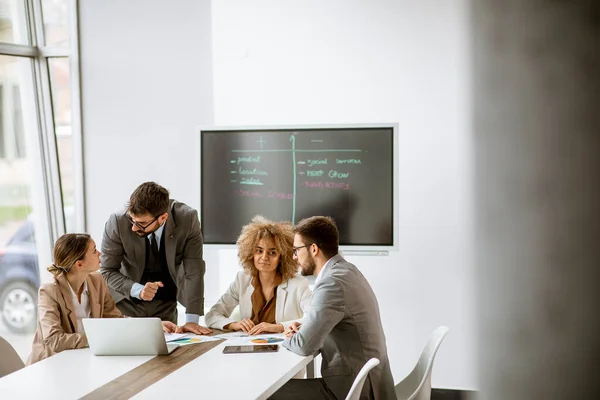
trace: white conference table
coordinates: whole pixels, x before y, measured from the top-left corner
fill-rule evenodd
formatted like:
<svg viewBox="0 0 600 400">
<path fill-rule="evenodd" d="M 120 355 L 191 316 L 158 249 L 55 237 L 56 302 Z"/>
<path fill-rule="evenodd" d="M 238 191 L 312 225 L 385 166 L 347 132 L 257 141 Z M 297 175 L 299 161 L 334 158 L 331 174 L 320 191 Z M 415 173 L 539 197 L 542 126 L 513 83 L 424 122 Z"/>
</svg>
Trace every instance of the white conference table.
<svg viewBox="0 0 600 400">
<path fill-rule="evenodd" d="M 181 395 L 194 395 L 206 398 L 233 399 L 266 399 L 291 378 L 306 367 L 313 360 L 312 356 L 305 357 L 297 355 L 282 347 L 276 353 L 242 354 L 223 354 L 222 350 L 227 342 L 223 342 L 131 397 L 137 399 L 168 399 Z M 95 356 L 87 349 L 68 350 L 8 375 L 0 379 L 0 397 L 14 399 L 78 399 L 101 387 L 137 367 L 154 358 L 153 356 Z"/>
</svg>

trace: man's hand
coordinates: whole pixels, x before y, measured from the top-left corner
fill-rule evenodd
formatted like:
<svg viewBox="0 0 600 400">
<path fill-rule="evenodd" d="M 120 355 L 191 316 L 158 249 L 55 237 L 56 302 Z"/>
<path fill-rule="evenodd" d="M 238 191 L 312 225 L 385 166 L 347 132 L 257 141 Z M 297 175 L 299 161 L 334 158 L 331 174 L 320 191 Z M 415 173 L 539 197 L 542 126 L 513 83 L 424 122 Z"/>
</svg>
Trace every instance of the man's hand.
<svg viewBox="0 0 600 400">
<path fill-rule="evenodd" d="M 178 328 L 177 325 L 170 321 L 162 321 L 162 323 L 163 331 L 167 333 L 174 333 L 176 332 Z"/>
<path fill-rule="evenodd" d="M 246 318 L 239 322 L 235 322 L 231 323 L 226 326 L 226 329 L 228 329 L 236 331 L 242 331 L 245 333 L 249 333 L 249 331 L 255 327 L 255 325 L 252 320 Z"/>
<path fill-rule="evenodd" d="M 280 333 L 284 331 L 283 325 L 279 324 L 272 324 L 264 322 L 263 322 L 256 325 L 249 331 L 248 330 L 248 335 L 257 335 L 263 333 Z"/>
<path fill-rule="evenodd" d="M 207 335 L 213 332 L 212 331 L 212 330 L 208 328 L 199 325 L 199 324 L 193 322 L 189 322 L 178 328 L 176 332 L 179 333 L 190 332 L 199 335 Z"/>
<path fill-rule="evenodd" d="M 155 282 L 147 282 L 142 289 L 140 293 L 140 298 L 145 301 L 149 301 L 153 300 L 158 289 L 164 287 L 163 283 L 159 281 Z"/>
<path fill-rule="evenodd" d="M 285 336 L 288 338 L 292 337 L 294 335 L 300 330 L 301 324 L 302 323 L 297 322 L 293 322 L 293 323 L 289 325 L 287 329 L 285 329 Z"/>
</svg>

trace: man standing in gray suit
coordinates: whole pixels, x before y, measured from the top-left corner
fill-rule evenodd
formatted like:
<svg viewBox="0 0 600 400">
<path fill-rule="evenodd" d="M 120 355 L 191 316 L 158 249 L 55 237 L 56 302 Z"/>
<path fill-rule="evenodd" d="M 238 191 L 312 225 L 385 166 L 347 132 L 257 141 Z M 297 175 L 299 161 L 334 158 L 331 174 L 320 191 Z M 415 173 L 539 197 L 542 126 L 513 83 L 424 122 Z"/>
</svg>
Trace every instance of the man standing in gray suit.
<svg viewBox="0 0 600 400">
<path fill-rule="evenodd" d="M 370 358 L 377 357 L 381 363 L 371 370 L 361 392 L 360 399 L 396 399 L 377 299 L 371 287 L 360 271 L 338 254 L 339 232 L 332 218 L 316 216 L 304 219 L 294 227 L 294 257 L 299 263 L 302 275 L 316 275 L 311 307 L 301 323 L 295 323 L 286 329 L 286 339 L 282 346 L 300 355 L 315 355 L 320 352 L 322 356 L 321 379 L 292 379 L 273 395 L 271 399 L 345 399 L 359 371 Z"/>
<path fill-rule="evenodd" d="M 199 316 L 203 314 L 205 265 L 202 255 L 203 242 L 197 212 L 189 206 L 169 198 L 168 190 L 153 182 L 146 182 L 137 187 L 130 197 L 127 209 L 112 215 L 106 223 L 102 243 L 101 266 L 100 270 L 119 309 L 125 315 L 135 317 L 157 317 L 177 324 L 177 300 L 186 307 L 186 322 L 177 332 L 192 332 L 198 334 L 209 334 L 211 330 L 199 325 Z"/>
</svg>

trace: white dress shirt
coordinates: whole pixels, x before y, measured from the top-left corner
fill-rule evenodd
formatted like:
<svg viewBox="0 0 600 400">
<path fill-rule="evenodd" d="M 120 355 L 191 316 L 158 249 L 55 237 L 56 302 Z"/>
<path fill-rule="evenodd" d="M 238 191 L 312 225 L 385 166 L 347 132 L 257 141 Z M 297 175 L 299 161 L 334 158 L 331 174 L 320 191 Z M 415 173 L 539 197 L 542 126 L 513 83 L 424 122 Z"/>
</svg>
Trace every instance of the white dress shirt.
<svg viewBox="0 0 600 400">
<path fill-rule="evenodd" d="M 81 296 L 81 303 L 80 303 L 77 295 L 69 283 L 69 287 L 71 290 L 74 308 L 75 308 L 75 312 L 77 324 L 77 333 L 83 333 L 84 329 L 82 321 L 83 318 L 90 318 L 91 314 L 91 309 L 89 301 L 88 288 L 87 283 L 88 282 L 84 281 L 83 286 L 83 290 Z"/>
</svg>

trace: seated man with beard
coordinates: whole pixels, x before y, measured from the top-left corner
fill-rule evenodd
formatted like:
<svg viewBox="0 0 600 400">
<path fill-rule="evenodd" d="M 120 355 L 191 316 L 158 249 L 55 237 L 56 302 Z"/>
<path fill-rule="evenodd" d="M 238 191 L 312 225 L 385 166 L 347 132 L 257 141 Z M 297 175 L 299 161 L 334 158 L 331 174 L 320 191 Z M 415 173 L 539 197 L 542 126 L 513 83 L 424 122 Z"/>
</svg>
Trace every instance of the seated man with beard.
<svg viewBox="0 0 600 400">
<path fill-rule="evenodd" d="M 291 379 L 273 395 L 271 399 L 345 399 L 359 371 L 369 359 L 375 357 L 380 360 L 380 364 L 370 371 L 361 392 L 361 399 L 395 399 L 394 383 L 387 354 L 386 341 L 380 317 L 378 303 L 372 288 L 359 270 L 338 254 L 339 233 L 332 218 L 317 216 L 304 219 L 294 227 L 294 256 L 300 265 L 302 274 L 316 276 L 311 307 L 306 314 L 302 323 L 294 322 L 286 331 L 287 340 L 282 345 L 298 355 L 315 355 L 320 352 L 322 356 L 321 379 Z"/>
</svg>

